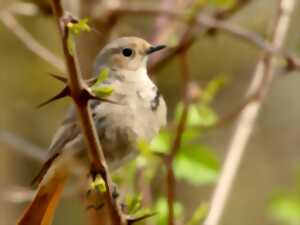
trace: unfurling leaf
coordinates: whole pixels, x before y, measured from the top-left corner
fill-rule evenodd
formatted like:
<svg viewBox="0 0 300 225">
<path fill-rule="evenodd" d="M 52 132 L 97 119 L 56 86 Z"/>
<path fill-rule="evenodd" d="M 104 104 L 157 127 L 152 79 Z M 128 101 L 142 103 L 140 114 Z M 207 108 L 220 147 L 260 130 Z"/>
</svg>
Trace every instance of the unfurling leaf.
<svg viewBox="0 0 300 225">
<path fill-rule="evenodd" d="M 103 180 L 101 176 L 97 176 L 94 181 L 93 180 L 90 184 L 90 186 L 92 190 L 96 190 L 102 193 L 106 192 L 106 190 L 105 181 Z"/>
<path fill-rule="evenodd" d="M 98 97 L 106 97 L 110 95 L 114 90 L 111 86 L 104 86 L 94 87 L 94 85 L 91 89 L 94 94 Z"/>
<path fill-rule="evenodd" d="M 67 44 L 68 50 L 70 54 L 70 55 L 74 56 L 75 52 L 75 36 L 77 36 L 82 32 L 90 32 L 91 29 L 88 24 L 87 25 L 88 19 L 86 18 L 84 18 L 75 23 L 76 22 L 69 22 L 67 25 L 69 32 L 68 31 Z"/>
<path fill-rule="evenodd" d="M 95 83 L 90 87 L 92 92 L 98 97 L 106 97 L 110 95 L 114 90 L 112 86 L 106 85 L 102 83 L 107 79 L 109 74 L 109 70 L 107 68 L 103 68 L 99 73 L 97 77 L 97 79 Z"/>
<path fill-rule="evenodd" d="M 79 35 L 82 32 L 90 32 L 91 30 L 90 26 L 88 24 L 88 18 L 84 18 L 82 19 L 77 22 L 69 22 L 67 25 L 68 28 L 71 33 L 75 35 Z"/>
<path fill-rule="evenodd" d="M 103 83 L 107 78 L 108 80 L 109 73 L 109 69 L 107 68 L 102 68 L 104 69 L 100 70 L 98 75 L 97 76 L 97 80 L 95 84 L 93 85 L 99 85 Z"/>
</svg>

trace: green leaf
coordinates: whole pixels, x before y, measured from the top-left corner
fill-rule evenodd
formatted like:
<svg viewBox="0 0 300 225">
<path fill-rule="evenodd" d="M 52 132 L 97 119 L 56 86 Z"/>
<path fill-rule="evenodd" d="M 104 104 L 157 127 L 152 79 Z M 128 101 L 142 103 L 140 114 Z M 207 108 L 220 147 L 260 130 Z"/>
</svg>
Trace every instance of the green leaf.
<svg viewBox="0 0 300 225">
<path fill-rule="evenodd" d="M 201 125 L 202 120 L 200 115 L 199 114 L 197 109 L 197 105 L 193 104 L 194 105 L 190 105 L 187 117 L 186 125 L 189 126 L 197 126 Z M 180 120 L 183 110 L 183 104 L 181 103 L 180 102 L 177 106 L 175 114 L 176 121 L 178 122 Z"/>
<path fill-rule="evenodd" d="M 97 74 L 97 80 L 94 85 L 95 86 L 102 84 L 104 81 L 108 79 L 109 73 L 109 69 L 105 67 L 105 69 L 104 67 L 101 71 L 100 69 L 98 76 Z"/>
<path fill-rule="evenodd" d="M 299 196 L 286 194 L 282 194 L 277 196 L 272 200 L 269 210 L 271 216 L 276 220 L 281 223 L 293 225 L 296 225 L 300 224 L 300 201 Z"/>
<path fill-rule="evenodd" d="M 200 129 L 196 128 L 186 128 L 182 135 L 182 141 L 183 145 L 185 144 L 189 144 L 189 142 L 190 142 L 197 139 L 198 138 L 199 138 L 202 132 Z"/>
<path fill-rule="evenodd" d="M 87 23 L 88 23 L 88 18 L 84 18 L 75 23 L 73 22 L 69 22 L 67 25 L 68 28 L 71 33 L 75 35 L 79 35 L 82 32 L 90 32 L 91 30 L 91 29 Z"/>
<path fill-rule="evenodd" d="M 175 159 L 173 166 L 175 175 L 177 179 L 181 179 L 191 183 L 195 185 L 205 184 L 209 184 L 215 182 L 218 176 L 219 172 L 219 164 L 214 153 L 210 150 L 208 148 L 201 145 L 195 145 L 193 146 L 183 147 L 178 154 Z"/>
<path fill-rule="evenodd" d="M 209 207 L 207 203 L 203 203 L 198 207 L 197 207 L 193 214 L 191 218 L 186 224 L 187 225 L 196 225 L 201 224 L 202 220 L 203 221 L 207 214 L 209 209 Z"/>
<path fill-rule="evenodd" d="M 92 92 L 97 96 L 100 97 L 106 97 L 110 95 L 114 91 L 113 87 L 108 85 L 104 85 L 103 82 L 107 79 L 109 75 L 109 71 L 108 68 L 103 68 L 99 73 L 99 74 L 97 77 L 97 81 L 90 87 Z"/>
<path fill-rule="evenodd" d="M 146 141 L 143 139 L 141 139 L 137 141 L 138 150 L 140 151 L 141 155 L 147 158 L 151 155 L 152 155 L 153 152 L 151 151 L 150 144 Z"/>
<path fill-rule="evenodd" d="M 110 95 L 114 91 L 113 87 L 109 86 L 106 86 L 102 85 L 104 86 L 100 86 L 96 87 L 96 86 L 91 87 L 92 92 L 97 96 L 100 97 L 106 97 Z"/>
<path fill-rule="evenodd" d="M 160 225 L 165 225 L 167 224 L 168 216 L 168 208 L 167 199 L 165 198 L 160 198 L 156 201 L 153 212 L 157 212 L 157 215 L 155 216 L 156 222 L 153 224 Z M 177 202 L 175 202 L 174 205 L 174 215 L 175 219 L 183 218 L 182 217 L 183 211 L 183 207 L 181 203 Z"/>
<path fill-rule="evenodd" d="M 170 149 L 171 141 L 171 134 L 165 130 L 161 130 L 158 135 L 154 138 L 150 144 L 150 148 L 155 152 L 164 153 L 168 153 Z"/>
<path fill-rule="evenodd" d="M 202 126 L 210 126 L 216 123 L 218 118 L 217 114 L 215 112 L 210 106 L 202 104 L 203 105 L 199 105 L 197 109 L 198 110 L 199 118 L 201 118 L 200 122 L 199 120 L 199 125 Z"/>
<path fill-rule="evenodd" d="M 67 25 L 69 31 L 67 39 L 67 44 L 68 50 L 70 54 L 70 55 L 74 56 L 75 52 L 75 40 L 74 42 L 75 36 L 76 36 L 80 34 L 82 32 L 88 32 L 91 30 L 88 24 L 87 25 L 88 19 L 86 18 L 80 20 L 76 23 L 72 22 L 69 22 Z"/>
<path fill-rule="evenodd" d="M 214 124 L 217 120 L 217 115 L 208 105 L 202 104 L 194 104 L 189 107 L 189 108 L 186 125 L 187 127 L 192 126 L 208 126 Z M 175 117 L 177 122 L 179 121 L 182 113 L 183 107 L 182 103 L 179 103 L 177 107 Z"/>
</svg>

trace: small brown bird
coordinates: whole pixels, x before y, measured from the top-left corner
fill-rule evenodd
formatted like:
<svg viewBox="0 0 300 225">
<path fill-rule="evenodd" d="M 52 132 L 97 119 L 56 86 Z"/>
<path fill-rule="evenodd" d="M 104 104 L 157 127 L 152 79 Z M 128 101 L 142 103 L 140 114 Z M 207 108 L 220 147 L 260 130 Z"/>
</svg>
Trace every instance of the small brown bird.
<svg viewBox="0 0 300 225">
<path fill-rule="evenodd" d="M 166 122 L 166 107 L 165 102 L 154 83 L 149 78 L 146 67 L 147 61 L 149 55 L 164 48 L 164 45 L 153 46 L 144 40 L 136 37 L 122 37 L 110 43 L 102 49 L 97 57 L 95 64 L 95 75 L 104 68 L 108 68 L 109 72 L 108 79 L 104 81 L 103 85 L 108 85 L 114 89 L 109 98 L 117 103 L 102 102 L 95 100 L 91 101 L 92 114 L 103 150 L 107 162 L 110 170 L 117 168 L 132 158 L 137 154 L 137 140 L 144 140 L 150 142 L 160 129 Z M 89 166 L 87 159 L 84 140 L 79 123 L 76 118 L 76 114 L 73 107 L 70 112 L 55 135 L 49 149 L 49 157 L 43 166 L 35 181 L 39 182 L 38 191 L 30 205 L 26 209 L 24 214 L 18 222 L 17 225 L 46 225 L 50 224 L 66 180 L 69 176 L 71 172 L 80 167 L 87 173 Z"/>
</svg>

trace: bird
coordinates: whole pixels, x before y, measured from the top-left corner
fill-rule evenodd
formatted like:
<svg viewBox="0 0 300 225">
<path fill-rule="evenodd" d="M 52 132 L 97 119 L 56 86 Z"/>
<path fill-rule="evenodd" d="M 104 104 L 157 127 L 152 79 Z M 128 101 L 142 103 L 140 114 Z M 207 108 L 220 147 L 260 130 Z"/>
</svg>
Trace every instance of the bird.
<svg viewBox="0 0 300 225">
<path fill-rule="evenodd" d="M 115 102 L 94 100 L 90 100 L 91 113 L 109 170 L 112 171 L 120 167 L 125 163 L 133 159 L 138 153 L 138 141 L 142 140 L 149 143 L 166 123 L 167 119 L 167 109 L 165 101 L 158 89 L 147 73 L 147 63 L 149 55 L 165 48 L 165 45 L 152 45 L 143 39 L 136 37 L 121 37 L 110 42 L 100 51 L 96 58 L 94 65 L 94 77 L 104 69 L 108 69 L 108 78 L 100 85 L 112 87 L 113 92 L 109 95 L 109 99 Z M 71 107 L 67 115 L 61 125 L 56 132 L 53 138 L 48 151 L 48 157 L 34 181 L 38 183 L 37 193 L 18 221 L 16 225 L 50 225 L 66 181 L 73 171 L 79 168 L 88 171 L 89 165 L 86 148 L 83 135 L 77 117 L 75 108 Z"/>
</svg>

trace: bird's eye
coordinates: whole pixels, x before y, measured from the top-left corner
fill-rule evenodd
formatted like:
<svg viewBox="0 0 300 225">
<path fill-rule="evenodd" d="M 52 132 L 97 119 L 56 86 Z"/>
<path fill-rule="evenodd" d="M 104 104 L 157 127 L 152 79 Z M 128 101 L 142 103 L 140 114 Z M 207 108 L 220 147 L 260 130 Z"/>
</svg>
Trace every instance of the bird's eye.
<svg viewBox="0 0 300 225">
<path fill-rule="evenodd" d="M 122 50 L 122 54 L 126 57 L 130 57 L 133 53 L 133 50 L 130 48 L 125 48 Z"/>
</svg>

